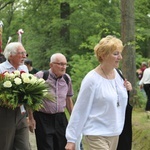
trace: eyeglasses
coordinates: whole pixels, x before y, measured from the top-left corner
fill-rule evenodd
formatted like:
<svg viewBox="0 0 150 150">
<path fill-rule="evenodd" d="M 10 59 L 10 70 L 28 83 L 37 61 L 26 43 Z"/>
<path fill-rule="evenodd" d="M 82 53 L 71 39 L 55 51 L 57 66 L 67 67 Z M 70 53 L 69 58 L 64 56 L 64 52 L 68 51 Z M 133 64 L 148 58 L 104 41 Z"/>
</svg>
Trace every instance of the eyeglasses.
<svg viewBox="0 0 150 150">
<path fill-rule="evenodd" d="M 56 65 L 68 67 L 70 66 L 66 63 L 61 63 L 53 62 L 53 64 L 58 64 Z"/>
<path fill-rule="evenodd" d="M 25 52 L 17 52 L 17 54 L 23 55 L 27 55 L 27 53 Z"/>
</svg>

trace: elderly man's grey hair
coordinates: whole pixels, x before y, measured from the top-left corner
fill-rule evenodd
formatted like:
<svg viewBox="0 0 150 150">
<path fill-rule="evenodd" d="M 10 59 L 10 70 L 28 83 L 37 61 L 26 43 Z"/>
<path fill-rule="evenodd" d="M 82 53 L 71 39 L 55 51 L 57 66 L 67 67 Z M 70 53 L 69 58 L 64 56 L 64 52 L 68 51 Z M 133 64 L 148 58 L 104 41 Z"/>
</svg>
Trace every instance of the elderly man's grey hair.
<svg viewBox="0 0 150 150">
<path fill-rule="evenodd" d="M 23 45 L 19 42 L 12 42 L 7 45 L 6 46 L 4 50 L 4 53 L 3 53 L 6 59 L 8 60 L 11 54 L 12 55 L 16 55 L 18 47 Z"/>
<path fill-rule="evenodd" d="M 51 63 L 56 61 L 56 60 L 58 56 L 61 56 L 66 57 L 61 53 L 56 53 L 52 55 L 50 59 L 50 61 Z"/>
</svg>

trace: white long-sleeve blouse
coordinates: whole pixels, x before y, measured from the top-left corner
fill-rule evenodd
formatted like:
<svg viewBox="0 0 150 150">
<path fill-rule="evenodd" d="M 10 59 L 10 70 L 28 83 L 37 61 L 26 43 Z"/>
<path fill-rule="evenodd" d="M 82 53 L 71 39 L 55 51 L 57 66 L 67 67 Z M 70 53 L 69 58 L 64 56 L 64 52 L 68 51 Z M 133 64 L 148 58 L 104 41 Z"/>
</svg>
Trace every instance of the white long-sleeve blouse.
<svg viewBox="0 0 150 150">
<path fill-rule="evenodd" d="M 75 143 L 78 138 L 81 134 L 86 135 L 114 136 L 119 135 L 120 135 L 122 131 L 124 123 L 125 117 L 125 111 L 127 103 L 127 91 L 123 84 L 124 82 L 122 78 L 120 76 L 114 68 L 115 72 L 115 79 L 110 80 L 106 79 L 101 76 L 94 70 L 90 71 L 85 77 L 82 82 L 76 103 L 75 103 L 68 125 L 66 131 L 66 137 L 68 142 L 72 142 Z M 117 102 L 119 102 L 119 106 L 117 106 Z"/>
<path fill-rule="evenodd" d="M 146 84 L 150 84 L 150 67 L 148 68 L 147 68 L 144 70 L 142 79 L 140 80 L 139 85 Z"/>
</svg>

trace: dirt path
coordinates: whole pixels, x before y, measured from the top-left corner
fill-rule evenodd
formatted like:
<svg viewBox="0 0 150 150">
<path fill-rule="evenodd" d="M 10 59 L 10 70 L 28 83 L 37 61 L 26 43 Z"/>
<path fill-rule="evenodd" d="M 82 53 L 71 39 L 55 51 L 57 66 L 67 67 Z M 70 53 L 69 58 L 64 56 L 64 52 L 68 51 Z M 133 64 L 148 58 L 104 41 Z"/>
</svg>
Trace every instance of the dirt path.
<svg viewBox="0 0 150 150">
<path fill-rule="evenodd" d="M 29 136 L 30 140 L 31 150 L 37 150 L 36 144 L 35 135 L 34 133 L 29 132 Z"/>
</svg>

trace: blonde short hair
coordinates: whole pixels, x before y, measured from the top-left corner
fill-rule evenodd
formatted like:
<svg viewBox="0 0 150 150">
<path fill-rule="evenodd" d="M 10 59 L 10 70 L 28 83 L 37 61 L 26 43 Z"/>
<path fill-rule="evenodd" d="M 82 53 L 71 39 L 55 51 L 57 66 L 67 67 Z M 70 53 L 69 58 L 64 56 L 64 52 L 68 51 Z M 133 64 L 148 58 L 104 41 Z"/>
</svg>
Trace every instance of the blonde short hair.
<svg viewBox="0 0 150 150">
<path fill-rule="evenodd" d="M 102 56 L 106 56 L 118 49 L 121 51 L 122 51 L 124 47 L 122 41 L 114 36 L 110 35 L 109 35 L 105 37 L 100 40 L 98 44 L 94 47 L 94 51 L 97 58 L 100 63 L 102 60 Z"/>
</svg>

